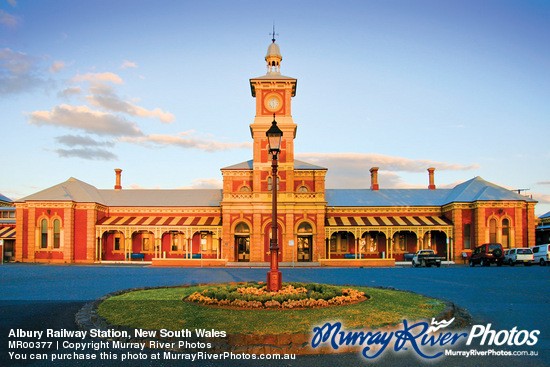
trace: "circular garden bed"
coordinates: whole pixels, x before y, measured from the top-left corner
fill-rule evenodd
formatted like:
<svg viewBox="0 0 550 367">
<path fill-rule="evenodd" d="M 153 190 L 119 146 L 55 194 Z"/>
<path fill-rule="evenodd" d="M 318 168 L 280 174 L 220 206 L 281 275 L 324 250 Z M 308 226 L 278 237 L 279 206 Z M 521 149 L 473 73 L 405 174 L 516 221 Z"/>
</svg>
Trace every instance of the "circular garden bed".
<svg viewBox="0 0 550 367">
<path fill-rule="evenodd" d="M 214 286 L 194 293 L 183 299 L 189 302 L 218 307 L 242 309 L 298 309 L 321 308 L 353 304 L 367 300 L 368 296 L 363 292 L 353 288 L 313 283 L 284 283 L 281 289 L 277 292 L 267 291 L 266 283 L 246 283 L 242 284 Z"/>
<path fill-rule="evenodd" d="M 411 320 L 430 318 L 440 314 L 446 307 L 446 303 L 440 300 L 408 292 L 360 286 L 340 286 L 300 283 L 285 283 L 286 289 L 284 298 L 279 298 L 282 294 L 271 297 L 273 304 L 269 302 L 268 294 L 263 294 L 264 283 L 246 283 L 212 284 L 133 290 L 117 293 L 106 298 L 97 304 L 97 314 L 109 324 L 133 328 L 157 330 L 164 329 L 172 330 L 202 328 L 224 330 L 229 334 L 273 335 L 297 333 L 310 334 L 315 325 L 321 325 L 328 320 L 340 320 L 349 328 L 374 328 L 399 324 L 404 318 Z M 214 305 L 215 301 L 200 303 L 194 297 L 225 300 L 221 306 Z M 348 288 L 358 292 L 354 301 L 344 301 Z M 239 306 L 230 306 L 238 298 L 232 299 L 234 292 L 241 293 Z M 243 302 L 260 302 L 262 307 L 247 307 Z M 302 303 L 309 303 L 310 307 L 297 306 Z M 189 297 L 198 293 L 202 296 Z M 330 307 L 322 306 L 326 302 Z M 294 290 L 289 291 L 291 285 Z M 239 288 L 246 288 L 239 292 Z"/>
</svg>

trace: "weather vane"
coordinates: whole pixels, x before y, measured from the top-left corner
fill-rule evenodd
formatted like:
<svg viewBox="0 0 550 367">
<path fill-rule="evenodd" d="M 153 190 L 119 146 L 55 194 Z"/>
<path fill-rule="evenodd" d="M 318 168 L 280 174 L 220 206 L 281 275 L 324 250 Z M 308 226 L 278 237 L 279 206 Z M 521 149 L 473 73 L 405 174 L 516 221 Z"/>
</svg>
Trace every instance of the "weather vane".
<svg viewBox="0 0 550 367">
<path fill-rule="evenodd" d="M 273 32 L 269 34 L 272 35 L 272 42 L 275 43 L 275 36 L 277 36 L 279 35 L 275 33 L 275 26 L 273 22 Z"/>
</svg>

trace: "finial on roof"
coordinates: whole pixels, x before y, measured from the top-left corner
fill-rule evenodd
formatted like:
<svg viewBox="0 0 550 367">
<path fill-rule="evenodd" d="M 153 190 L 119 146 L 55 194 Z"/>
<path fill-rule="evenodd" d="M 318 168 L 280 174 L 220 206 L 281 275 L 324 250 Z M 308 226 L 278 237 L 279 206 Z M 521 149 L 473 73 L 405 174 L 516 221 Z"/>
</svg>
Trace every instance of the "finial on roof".
<svg viewBox="0 0 550 367">
<path fill-rule="evenodd" d="M 277 36 L 279 35 L 275 33 L 275 25 L 273 22 L 273 29 L 272 33 L 269 34 L 272 35 L 272 41 L 274 44 L 276 40 L 275 37 L 276 36 Z"/>
</svg>

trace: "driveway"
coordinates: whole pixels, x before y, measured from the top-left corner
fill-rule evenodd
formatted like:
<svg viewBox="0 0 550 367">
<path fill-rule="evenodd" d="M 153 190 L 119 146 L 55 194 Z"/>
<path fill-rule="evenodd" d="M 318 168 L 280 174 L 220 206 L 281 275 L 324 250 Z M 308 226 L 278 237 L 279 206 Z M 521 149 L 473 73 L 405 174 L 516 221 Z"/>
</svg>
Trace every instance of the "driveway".
<svg viewBox="0 0 550 367">
<path fill-rule="evenodd" d="M 282 268 L 283 281 L 294 281 L 391 287 L 449 300 L 469 310 L 474 317 L 474 324 L 485 325 L 491 323 L 491 330 L 540 330 L 538 343 L 530 350 L 538 351 L 538 357 L 446 357 L 435 363 L 447 366 L 482 365 L 517 366 L 550 366 L 550 324 L 547 320 L 550 313 L 550 296 L 548 292 L 550 281 L 550 267 L 513 267 L 469 268 L 462 265 L 437 268 L 412 268 L 408 267 L 336 269 L 318 268 Z M 138 287 L 203 283 L 219 283 L 245 281 L 266 281 L 266 269 L 249 268 L 153 268 L 145 266 L 57 265 L 7 264 L 0 268 L 0 308 L 2 316 L 0 320 L 0 366 L 49 366 L 53 362 L 9 359 L 8 336 L 11 329 L 35 330 L 56 329 L 76 330 L 74 315 L 87 301 L 95 299 L 116 290 Z M 208 361 L 187 364 L 183 361 L 135 361 L 121 365 L 157 366 L 185 365 L 200 366 L 347 366 L 364 365 L 370 362 L 355 354 L 340 355 L 298 356 L 296 360 L 257 363 L 240 360 Z M 424 362 L 402 353 L 386 353 L 374 362 L 378 365 L 423 365 Z M 104 360 L 99 361 L 67 361 L 55 364 L 71 366 L 120 365 L 120 361 Z M 523 350 L 528 348 L 513 347 L 509 350 Z"/>
</svg>

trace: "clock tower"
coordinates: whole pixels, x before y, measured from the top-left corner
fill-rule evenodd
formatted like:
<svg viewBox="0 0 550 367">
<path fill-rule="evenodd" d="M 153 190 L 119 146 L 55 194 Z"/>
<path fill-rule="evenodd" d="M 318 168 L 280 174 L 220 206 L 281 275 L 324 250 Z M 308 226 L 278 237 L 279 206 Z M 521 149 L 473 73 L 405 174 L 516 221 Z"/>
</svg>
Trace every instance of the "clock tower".
<svg viewBox="0 0 550 367">
<path fill-rule="evenodd" d="M 256 98 L 256 113 L 254 121 L 250 126 L 253 142 L 253 164 L 254 176 L 254 192 L 266 191 L 270 185 L 265 183 L 271 169 L 271 158 L 268 152 L 268 142 L 266 136 L 266 132 L 271 126 L 273 119 L 277 121 L 277 125 L 283 132 L 281 144 L 281 151 L 279 155 L 279 177 L 280 183 L 279 188 L 281 192 L 293 190 L 294 153 L 294 142 L 297 126 L 293 121 L 291 113 L 291 98 L 295 96 L 297 79 L 282 75 L 280 71 L 282 56 L 279 48 L 274 38 L 268 48 L 265 58 L 267 65 L 267 71 L 266 75 L 250 79 L 250 83 L 252 96 Z"/>
<path fill-rule="evenodd" d="M 249 80 L 252 96 L 256 102 L 254 122 L 249 125 L 253 141 L 253 159 L 221 169 L 223 177 L 223 198 L 221 202 L 223 229 L 223 241 L 222 254 L 227 254 L 228 261 L 249 262 L 272 262 L 270 249 L 273 227 L 272 221 L 273 185 L 277 185 L 277 240 L 279 248 L 279 261 L 314 261 L 325 256 L 325 176 L 327 169 L 294 159 L 294 143 L 297 127 L 292 118 L 291 111 L 291 102 L 296 93 L 296 78 L 281 75 L 281 66 L 282 56 L 278 45 L 273 38 L 265 57 L 267 68 L 267 74 Z M 277 177 L 273 177 L 272 162 L 266 132 L 271 128 L 274 118 L 279 129 L 283 132 L 278 159 Z"/>
</svg>

